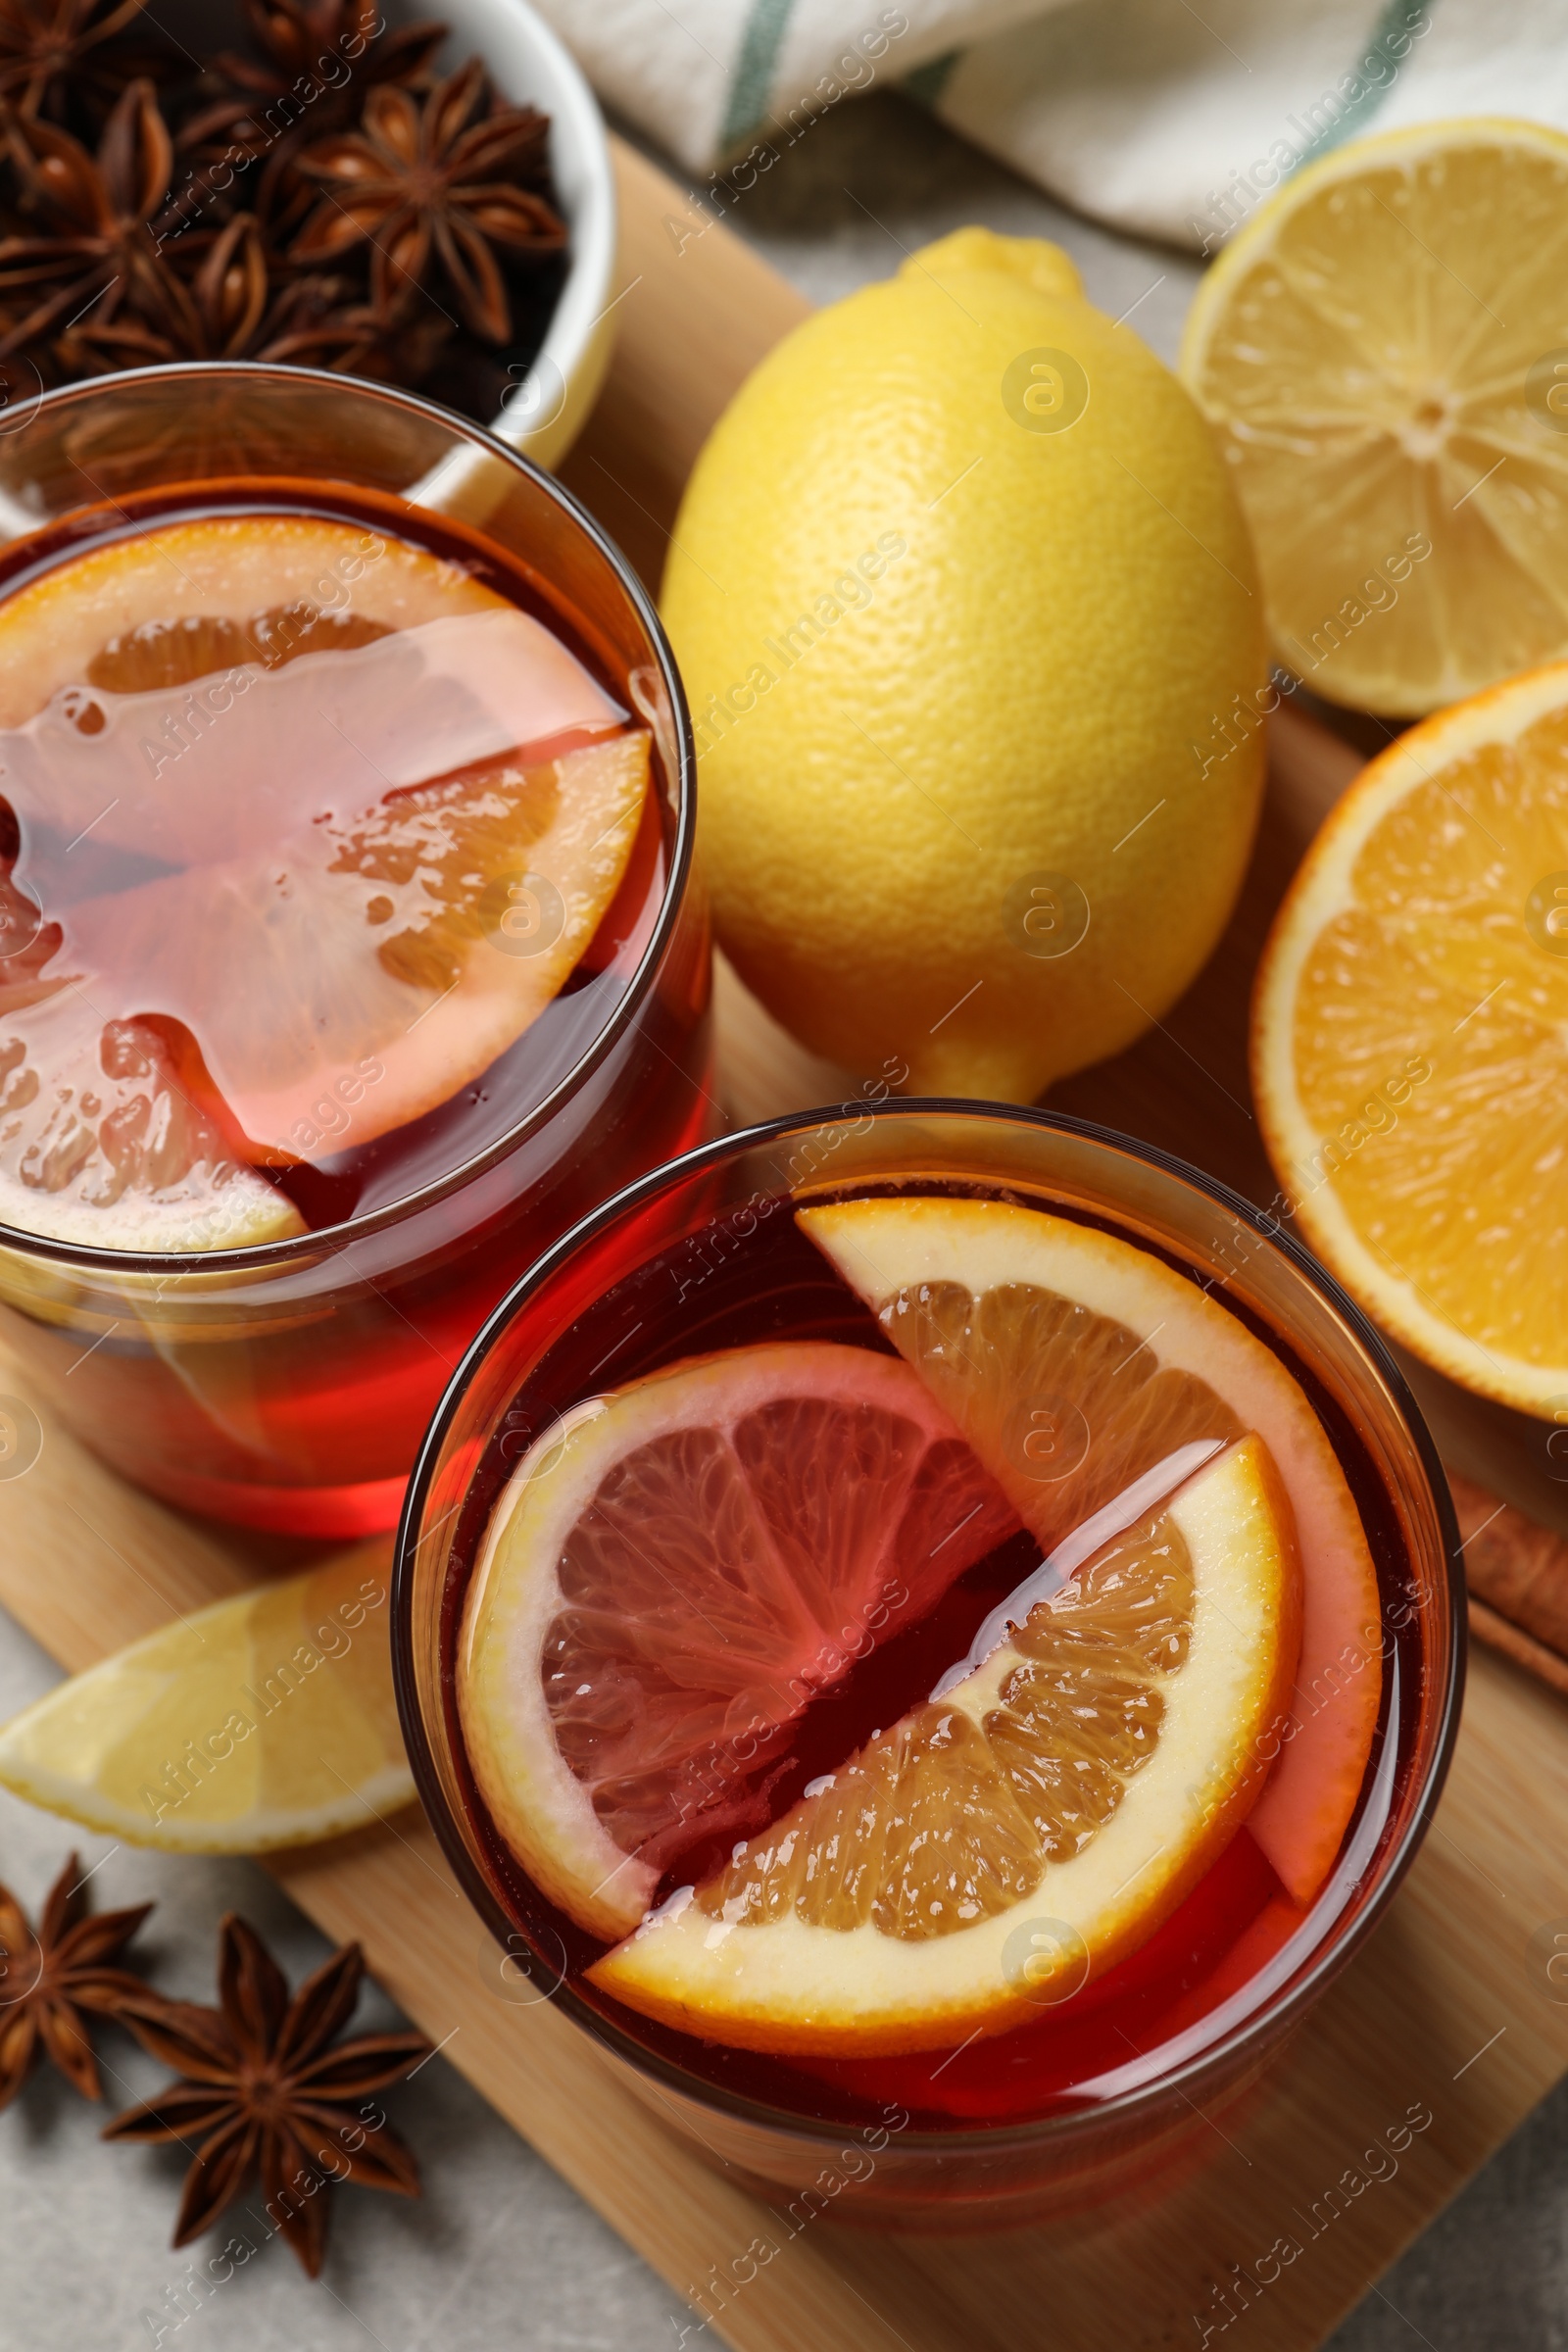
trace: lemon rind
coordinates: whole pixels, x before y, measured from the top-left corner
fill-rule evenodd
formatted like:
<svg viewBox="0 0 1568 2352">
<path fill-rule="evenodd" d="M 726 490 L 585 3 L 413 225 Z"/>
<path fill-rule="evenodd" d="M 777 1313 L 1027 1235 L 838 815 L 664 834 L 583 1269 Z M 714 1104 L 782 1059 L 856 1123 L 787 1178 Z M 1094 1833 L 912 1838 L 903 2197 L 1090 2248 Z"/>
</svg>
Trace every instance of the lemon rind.
<svg viewBox="0 0 1568 2352">
<path fill-rule="evenodd" d="M 350 1786 L 324 1760 L 317 1776 L 323 1792 L 315 1802 L 291 1805 L 266 1800 L 218 1814 L 206 1803 L 209 1788 L 229 1799 L 266 1774 L 268 1755 L 294 1760 L 318 1701 L 314 1695 L 303 1715 L 270 1718 L 310 1676 L 345 1666 L 357 1643 L 368 1643 L 385 1679 L 381 1716 L 394 1719 L 385 1627 L 371 1613 L 385 1601 L 384 1572 L 369 1580 L 380 1588 L 380 1601 L 368 1597 L 364 1557 L 352 1552 L 320 1568 L 219 1599 L 154 1630 L 54 1688 L 0 1727 L 0 1785 L 33 1804 L 133 1844 L 171 1851 L 239 1854 L 309 1844 L 360 1828 L 414 1801 L 416 1788 L 399 1736 L 394 1753 L 363 1698 L 364 1646 L 353 1669 L 329 1687 L 337 1718 L 379 1741 L 379 1760 Z M 119 1766 L 148 1721 L 182 1685 L 190 1690 L 190 1713 L 146 1745 L 143 1791 L 165 1799 L 156 1816 L 105 1793 L 99 1776 L 112 1758 Z M 223 1729 L 232 1707 L 243 1706 L 257 1747 L 209 1748 L 208 1778 L 195 1775 L 183 1750 L 205 1735 Z M 312 1632 L 334 1613 L 348 1645 L 341 1651 L 318 1648 Z M 254 1715 L 257 1683 L 269 1684 L 286 1665 L 292 1679 Z M 316 1666 L 301 1668 L 295 1635 L 316 1650 Z M 259 1658 L 253 1635 L 260 1618 L 272 1637 Z M 223 1775 L 223 1764 L 242 1754 L 245 1780 Z"/>
</svg>

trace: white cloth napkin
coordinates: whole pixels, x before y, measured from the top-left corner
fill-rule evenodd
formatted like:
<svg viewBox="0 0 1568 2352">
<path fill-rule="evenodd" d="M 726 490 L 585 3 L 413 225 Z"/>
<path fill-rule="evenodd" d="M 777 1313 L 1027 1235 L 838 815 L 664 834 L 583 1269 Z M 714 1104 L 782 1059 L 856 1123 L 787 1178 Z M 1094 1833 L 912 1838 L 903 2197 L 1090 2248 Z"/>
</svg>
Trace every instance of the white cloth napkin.
<svg viewBox="0 0 1568 2352">
<path fill-rule="evenodd" d="M 1513 115 L 1568 128 L 1568 0 L 533 0 L 577 54 L 601 94 L 699 175 L 728 168 L 737 183 L 807 135 L 822 115 L 867 88 L 903 82 L 956 128 L 1079 210 L 1125 229 L 1209 251 L 1300 163 L 1362 131 L 1456 116 Z"/>
</svg>

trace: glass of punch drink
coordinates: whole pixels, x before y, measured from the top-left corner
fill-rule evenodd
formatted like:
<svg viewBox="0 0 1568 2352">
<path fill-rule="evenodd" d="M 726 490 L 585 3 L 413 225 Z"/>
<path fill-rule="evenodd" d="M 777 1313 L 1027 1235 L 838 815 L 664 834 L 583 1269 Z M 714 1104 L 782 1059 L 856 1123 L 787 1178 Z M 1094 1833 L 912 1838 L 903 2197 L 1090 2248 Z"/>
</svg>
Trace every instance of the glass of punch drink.
<svg viewBox="0 0 1568 2352">
<path fill-rule="evenodd" d="M 1021 2205 L 1047 2190 L 1095 2196 L 1157 2163 L 1248 2082 L 1364 1937 L 1414 1851 L 1450 1754 L 1462 1678 L 1463 1611 L 1456 1530 L 1435 1453 L 1396 1369 L 1357 1311 L 1278 1225 L 1186 1167 L 1101 1129 L 1000 1105 L 891 1102 L 783 1121 L 699 1150 L 599 1210 L 532 1269 L 472 1348 L 430 1429 L 400 1534 L 393 1642 L 404 1727 L 428 1815 L 496 1942 L 497 1990 L 556 2000 L 708 2149 L 768 2183 L 804 2191 L 857 2132 L 876 2159 L 852 2199 L 858 2212 Z"/>
<path fill-rule="evenodd" d="M 123 1473 L 185 1506 L 283 1532 L 344 1537 L 390 1526 L 427 1414 L 483 1316 L 538 1251 L 613 1187 L 709 1131 L 707 928 L 689 885 L 693 771 L 681 691 L 652 606 L 616 552 L 563 490 L 478 428 L 404 393 L 292 369 L 217 365 L 157 369 L 49 394 L 0 446 L 0 1312 L 30 1408 L 56 1409 Z"/>
</svg>

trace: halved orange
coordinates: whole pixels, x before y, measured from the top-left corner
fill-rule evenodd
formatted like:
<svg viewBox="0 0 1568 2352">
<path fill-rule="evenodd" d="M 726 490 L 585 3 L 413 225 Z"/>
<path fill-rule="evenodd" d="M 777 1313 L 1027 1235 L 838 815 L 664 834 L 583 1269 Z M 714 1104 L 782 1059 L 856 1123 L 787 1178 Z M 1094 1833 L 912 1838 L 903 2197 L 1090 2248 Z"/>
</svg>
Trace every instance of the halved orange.
<svg viewBox="0 0 1568 2352">
<path fill-rule="evenodd" d="M 1297 873 L 1259 965 L 1252 1018 L 1252 1077 L 1263 1138 L 1302 1233 L 1367 1311 L 1419 1357 L 1468 1388 L 1542 1418 L 1557 1417 L 1568 1389 L 1568 1252 L 1562 1173 L 1568 1162 L 1568 662 L 1528 673 L 1413 728 L 1367 766 L 1333 811 Z"/>
<path fill-rule="evenodd" d="M 1380 1608 L 1375 1572 L 1355 1502 L 1317 1416 L 1282 1361 L 1221 1303 L 1152 1254 L 1114 1236 L 1040 1210 L 988 1201 L 903 1197 L 802 1208 L 797 1217 L 953 1417 L 1047 1553 L 1150 1468 L 1197 1440 L 1260 1435 L 1291 1499 L 1303 1561 L 1301 1671 L 1272 1743 L 1279 1760 L 1248 1826 L 1288 1890 L 1303 1904 L 1317 1891 L 1337 1854 L 1362 1783 L 1382 1691 Z"/>
<path fill-rule="evenodd" d="M 534 1444 L 498 1506 L 465 1609 L 458 1685 L 465 1740 L 480 1789 L 501 1830 L 550 1898 L 598 1936 L 616 1938 L 641 1919 L 668 1859 L 709 1834 L 739 1835 L 766 1820 L 765 1776 L 804 1710 L 874 1644 L 917 1620 L 957 1576 L 1017 1527 L 1010 1509 L 921 1381 L 897 1359 L 847 1346 L 779 1342 L 687 1362 L 581 1405 Z"/>
<path fill-rule="evenodd" d="M 462 567 L 383 532 L 292 517 L 229 515 L 151 529 L 62 564 L 0 605 L 0 786 L 19 825 L 1 849 L 0 962 L 0 1221 L 74 1240 L 146 1250 L 239 1245 L 300 1229 L 293 1209 L 244 1166 L 319 1158 L 374 1140 L 461 1092 L 523 1032 L 561 988 L 615 896 L 647 799 L 649 745 L 560 640 Z"/>
<path fill-rule="evenodd" d="M 1053 1597 L 1040 1600 L 961 1681 L 873 1738 L 702 1886 L 682 1889 L 589 1973 L 601 1987 L 644 2014 L 709 2039 L 794 2055 L 862 2055 L 942 2047 L 1025 2023 L 1054 1984 L 1067 1995 L 1142 1942 L 1209 1867 L 1247 1814 L 1267 1770 L 1267 1734 L 1290 1699 L 1299 1635 L 1299 1577 L 1290 1504 L 1258 1438 L 1228 1446 L 1169 1498 L 1115 1536 Z"/>
</svg>

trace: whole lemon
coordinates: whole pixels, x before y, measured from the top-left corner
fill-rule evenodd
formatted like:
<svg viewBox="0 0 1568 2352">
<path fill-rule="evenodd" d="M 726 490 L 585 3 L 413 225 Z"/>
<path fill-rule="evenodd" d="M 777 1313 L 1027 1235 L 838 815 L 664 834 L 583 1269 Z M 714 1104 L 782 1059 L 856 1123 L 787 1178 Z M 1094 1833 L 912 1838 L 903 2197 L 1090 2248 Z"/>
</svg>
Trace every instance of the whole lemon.
<svg viewBox="0 0 1568 2352">
<path fill-rule="evenodd" d="M 913 255 L 895 276 L 806 320 L 760 365 L 714 428 L 696 466 L 673 535 L 662 607 L 699 728 L 699 840 L 720 941 L 745 981 L 801 1041 L 857 1072 L 892 1071 L 905 1089 L 1030 1100 L 1055 1079 L 1126 1046 L 1180 994 L 1211 951 L 1239 890 L 1262 782 L 1263 615 L 1248 533 L 1205 425 L 1180 384 L 1133 334 L 1090 306 L 1071 263 L 1053 245 L 968 228 Z"/>
</svg>

